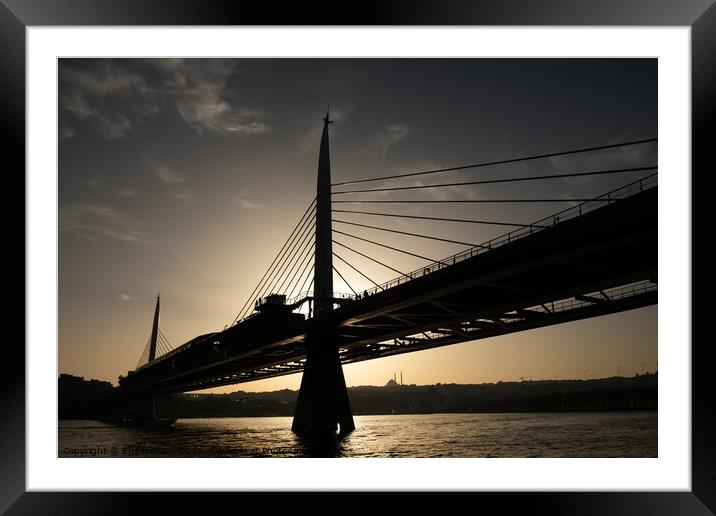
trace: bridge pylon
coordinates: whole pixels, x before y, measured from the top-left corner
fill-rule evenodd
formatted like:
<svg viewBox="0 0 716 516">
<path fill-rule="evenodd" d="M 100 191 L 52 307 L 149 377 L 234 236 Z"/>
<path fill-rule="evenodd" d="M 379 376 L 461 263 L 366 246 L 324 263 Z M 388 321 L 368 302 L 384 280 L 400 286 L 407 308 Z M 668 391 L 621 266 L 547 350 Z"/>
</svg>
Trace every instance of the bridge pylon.
<svg viewBox="0 0 716 516">
<path fill-rule="evenodd" d="M 160 297 L 158 293 L 156 300 L 156 303 L 154 315 L 151 335 L 150 340 L 150 347 L 149 351 L 148 362 L 152 362 L 156 357 L 157 341 L 159 324 L 160 308 Z"/>
<path fill-rule="evenodd" d="M 292 426 L 294 432 L 305 435 L 331 434 L 339 431 L 342 435 L 355 429 L 337 344 L 336 336 L 330 331 L 316 332 L 306 335 L 307 356 Z M 319 154 L 317 182 L 315 247 L 314 274 L 314 317 L 319 318 L 327 312 L 333 310 L 333 290 L 331 184 L 329 142 L 329 126 L 331 122 L 328 111 L 325 116 Z"/>
</svg>

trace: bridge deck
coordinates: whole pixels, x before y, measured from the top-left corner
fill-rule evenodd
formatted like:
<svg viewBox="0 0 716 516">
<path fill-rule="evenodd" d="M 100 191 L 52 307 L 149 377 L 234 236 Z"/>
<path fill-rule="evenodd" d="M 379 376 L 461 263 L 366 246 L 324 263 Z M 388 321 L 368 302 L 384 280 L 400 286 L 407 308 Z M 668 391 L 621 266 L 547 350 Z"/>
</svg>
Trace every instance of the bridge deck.
<svg viewBox="0 0 716 516">
<path fill-rule="evenodd" d="M 201 336 L 129 375 L 121 384 L 128 389 L 161 392 L 189 391 L 294 373 L 302 370 L 307 338 L 328 339 L 340 345 L 342 362 L 349 363 L 479 339 L 657 304 L 657 187 L 653 187 L 567 220 L 555 221 L 550 227 L 504 242 L 498 247 L 464 253 L 421 275 L 414 273 L 407 282 L 398 281 L 344 303 L 331 312 L 307 320 L 301 314 L 281 313 L 255 315 L 224 331 Z"/>
</svg>

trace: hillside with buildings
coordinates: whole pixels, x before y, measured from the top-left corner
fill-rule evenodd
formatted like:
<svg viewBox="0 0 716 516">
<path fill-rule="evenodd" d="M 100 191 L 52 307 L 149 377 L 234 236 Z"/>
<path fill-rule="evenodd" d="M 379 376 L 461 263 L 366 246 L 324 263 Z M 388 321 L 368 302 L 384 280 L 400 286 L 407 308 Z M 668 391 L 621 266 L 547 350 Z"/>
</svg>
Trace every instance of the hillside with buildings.
<svg viewBox="0 0 716 516">
<path fill-rule="evenodd" d="M 392 378 L 385 386 L 360 386 L 347 389 L 354 415 L 492 412 L 541 412 L 657 410 L 658 375 L 647 373 L 628 378 L 618 377 L 588 380 L 546 380 L 467 384 L 403 385 Z M 180 418 L 223 417 L 293 416 L 298 392 L 286 389 L 272 392 L 247 392 L 239 390 L 226 394 L 178 394 L 159 397 L 156 402 L 158 412 Z M 109 405 L 116 405 L 118 389 L 109 383 L 62 374 L 59 379 L 58 399 L 60 419 L 106 419 Z"/>
</svg>

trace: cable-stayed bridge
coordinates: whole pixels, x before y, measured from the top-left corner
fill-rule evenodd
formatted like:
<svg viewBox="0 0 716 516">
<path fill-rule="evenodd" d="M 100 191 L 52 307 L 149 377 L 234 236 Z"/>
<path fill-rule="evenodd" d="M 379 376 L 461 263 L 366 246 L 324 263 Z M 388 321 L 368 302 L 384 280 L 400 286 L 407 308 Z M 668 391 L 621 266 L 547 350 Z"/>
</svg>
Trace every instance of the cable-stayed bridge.
<svg viewBox="0 0 716 516">
<path fill-rule="evenodd" d="M 201 335 L 173 349 L 159 326 L 159 297 L 156 304 L 152 331 L 139 366 L 119 381 L 128 399 L 145 399 L 159 393 L 183 392 L 303 372 L 293 429 L 300 433 L 348 432 L 354 428 L 342 370 L 344 364 L 427 349 L 629 310 L 657 303 L 657 169 L 655 164 L 630 162 L 619 166 L 485 179 L 422 184 L 422 177 L 438 174 L 443 178 L 461 171 L 588 154 L 592 156 L 626 148 L 655 145 L 655 138 L 454 167 L 331 183 L 329 145 L 329 118 L 326 114 L 319 155 L 317 193 L 232 323 L 222 330 Z M 487 197 L 415 199 L 404 195 L 427 189 L 455 190 L 480 185 L 559 182 L 601 177 L 629 177 L 622 185 L 600 195 L 584 197 L 496 198 Z M 439 204 L 471 205 L 485 203 L 520 204 L 564 203 L 568 207 L 531 223 L 452 217 L 438 217 L 413 210 L 408 213 L 364 208 L 373 205 L 413 206 Z M 418 233 L 366 221 L 393 219 L 457 224 L 466 227 L 491 226 L 510 230 L 478 244 L 443 232 L 439 234 Z M 460 246 L 463 251 L 438 259 L 404 246 L 391 235 Z M 423 266 L 407 272 L 375 253 L 376 248 L 423 262 Z M 367 270 L 389 270 L 395 277 L 388 282 L 377 282 Z M 365 290 L 353 288 L 348 273 L 372 286 Z M 341 281 L 351 293 L 335 293 L 333 280 Z M 387 191 L 403 194 L 400 198 L 385 198 Z M 377 189 L 362 184 L 381 181 Z M 361 209 L 342 209 L 343 204 L 354 205 Z M 410 185 L 399 182 L 412 177 Z"/>
</svg>

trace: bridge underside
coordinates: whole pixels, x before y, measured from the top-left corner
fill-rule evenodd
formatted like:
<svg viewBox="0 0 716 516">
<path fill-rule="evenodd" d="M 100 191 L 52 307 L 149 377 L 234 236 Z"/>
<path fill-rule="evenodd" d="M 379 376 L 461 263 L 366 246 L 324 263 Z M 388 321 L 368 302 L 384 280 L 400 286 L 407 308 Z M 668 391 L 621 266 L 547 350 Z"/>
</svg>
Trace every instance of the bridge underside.
<svg viewBox="0 0 716 516">
<path fill-rule="evenodd" d="M 261 327 L 252 319 L 221 332 L 203 336 L 182 347 L 172 357 L 163 357 L 127 378 L 124 388 L 157 392 L 191 391 L 295 373 L 303 370 L 306 356 L 306 335 L 328 328 L 333 329 L 342 364 L 350 363 L 480 339 L 634 309 L 657 303 L 657 191 L 655 187 L 510 243 L 383 291 L 354 300 L 335 310 L 307 320 L 297 314 Z"/>
</svg>

